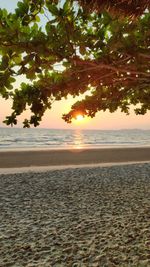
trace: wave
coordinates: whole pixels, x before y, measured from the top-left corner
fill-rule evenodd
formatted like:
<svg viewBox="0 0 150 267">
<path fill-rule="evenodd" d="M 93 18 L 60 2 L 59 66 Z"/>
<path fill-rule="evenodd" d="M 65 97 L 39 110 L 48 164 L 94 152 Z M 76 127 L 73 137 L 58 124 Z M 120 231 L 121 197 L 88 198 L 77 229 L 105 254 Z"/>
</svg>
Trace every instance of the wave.
<svg viewBox="0 0 150 267">
<path fill-rule="evenodd" d="M 20 129 L 0 128 L 0 148 L 13 148 L 17 147 L 18 148 L 41 147 L 56 148 L 63 147 L 67 148 L 72 146 L 73 148 L 78 147 L 91 147 L 109 146 L 107 145 L 113 146 L 117 145 L 128 146 L 134 146 L 132 145 L 141 146 L 150 146 L 150 130 L 124 130 L 112 131 L 106 130 L 108 131 L 100 130 L 71 130 L 37 129 Z"/>
</svg>

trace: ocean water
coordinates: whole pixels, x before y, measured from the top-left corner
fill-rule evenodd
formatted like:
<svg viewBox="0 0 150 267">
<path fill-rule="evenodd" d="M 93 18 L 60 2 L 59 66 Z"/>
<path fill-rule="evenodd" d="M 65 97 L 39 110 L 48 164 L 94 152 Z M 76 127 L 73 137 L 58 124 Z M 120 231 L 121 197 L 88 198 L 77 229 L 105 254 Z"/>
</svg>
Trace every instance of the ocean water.
<svg viewBox="0 0 150 267">
<path fill-rule="evenodd" d="M 136 146 L 150 146 L 150 130 L 137 130 L 139 129 L 131 130 L 116 130 L 112 131 L 108 130 L 72 130 L 44 129 L 36 128 L 32 129 L 10 128 L 0 128 L 0 150 L 11 149 L 47 149 L 82 148 L 91 148 L 110 147 L 127 146 L 125 147 Z"/>
</svg>

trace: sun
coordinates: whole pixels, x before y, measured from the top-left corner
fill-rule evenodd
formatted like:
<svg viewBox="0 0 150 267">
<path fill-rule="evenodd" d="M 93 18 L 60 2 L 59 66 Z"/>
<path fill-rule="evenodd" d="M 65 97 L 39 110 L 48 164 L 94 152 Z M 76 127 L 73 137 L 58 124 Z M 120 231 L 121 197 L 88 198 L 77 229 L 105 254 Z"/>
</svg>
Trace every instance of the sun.
<svg viewBox="0 0 150 267">
<path fill-rule="evenodd" d="M 81 121 L 84 119 L 84 116 L 80 114 L 75 117 L 76 121 L 80 122 Z"/>
<path fill-rule="evenodd" d="M 73 123 L 78 126 L 85 125 L 89 122 L 89 118 L 84 114 L 80 113 L 76 113 L 73 118 Z"/>
</svg>

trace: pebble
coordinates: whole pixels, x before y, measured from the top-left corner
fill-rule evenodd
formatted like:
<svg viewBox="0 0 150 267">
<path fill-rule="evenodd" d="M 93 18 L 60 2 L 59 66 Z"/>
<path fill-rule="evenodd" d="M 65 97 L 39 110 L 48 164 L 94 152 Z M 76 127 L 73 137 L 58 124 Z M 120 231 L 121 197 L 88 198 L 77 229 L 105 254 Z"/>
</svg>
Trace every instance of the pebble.
<svg viewBox="0 0 150 267">
<path fill-rule="evenodd" d="M 76 267 L 113 267 L 117 266 L 121 267 L 150 266 L 150 190 L 150 164 L 141 163 L 130 165 L 106 167 L 68 169 L 64 170 L 43 172 L 44 173 L 32 173 L 0 175 L 0 244 L 0 267 Z"/>
</svg>

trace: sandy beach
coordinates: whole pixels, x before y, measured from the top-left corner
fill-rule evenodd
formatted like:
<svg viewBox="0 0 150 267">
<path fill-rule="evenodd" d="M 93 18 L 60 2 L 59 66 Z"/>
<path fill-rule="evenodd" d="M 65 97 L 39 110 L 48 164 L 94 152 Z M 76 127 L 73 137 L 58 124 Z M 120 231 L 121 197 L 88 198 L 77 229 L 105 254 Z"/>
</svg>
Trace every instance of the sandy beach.
<svg viewBox="0 0 150 267">
<path fill-rule="evenodd" d="M 38 173 L 28 172 L 28 173 L 0 175 L 0 245 L 0 266 L 3 267 L 38 267 L 97 267 L 101 266 L 110 267 L 117 266 L 121 267 L 150 266 L 150 164 L 146 163 L 138 164 L 93 168 L 82 168 L 59 170 Z"/>
<path fill-rule="evenodd" d="M 121 267 L 150 266 L 150 147 L 138 147 L 136 148 L 116 148 L 94 149 L 55 150 L 5 151 L 0 151 L 0 245 L 0 267 L 6 267 L 102 267 L 112 267 L 117 266 Z M 55 168 L 50 170 L 47 168 Z"/>
<path fill-rule="evenodd" d="M 0 168 L 18 168 L 22 167 L 41 166 L 53 166 L 74 165 L 91 164 L 106 163 L 129 162 L 150 161 L 150 147 L 120 147 L 116 148 L 111 148 L 89 149 L 64 149 L 58 150 L 60 149 L 54 150 L 28 150 L 0 151 Z"/>
</svg>

